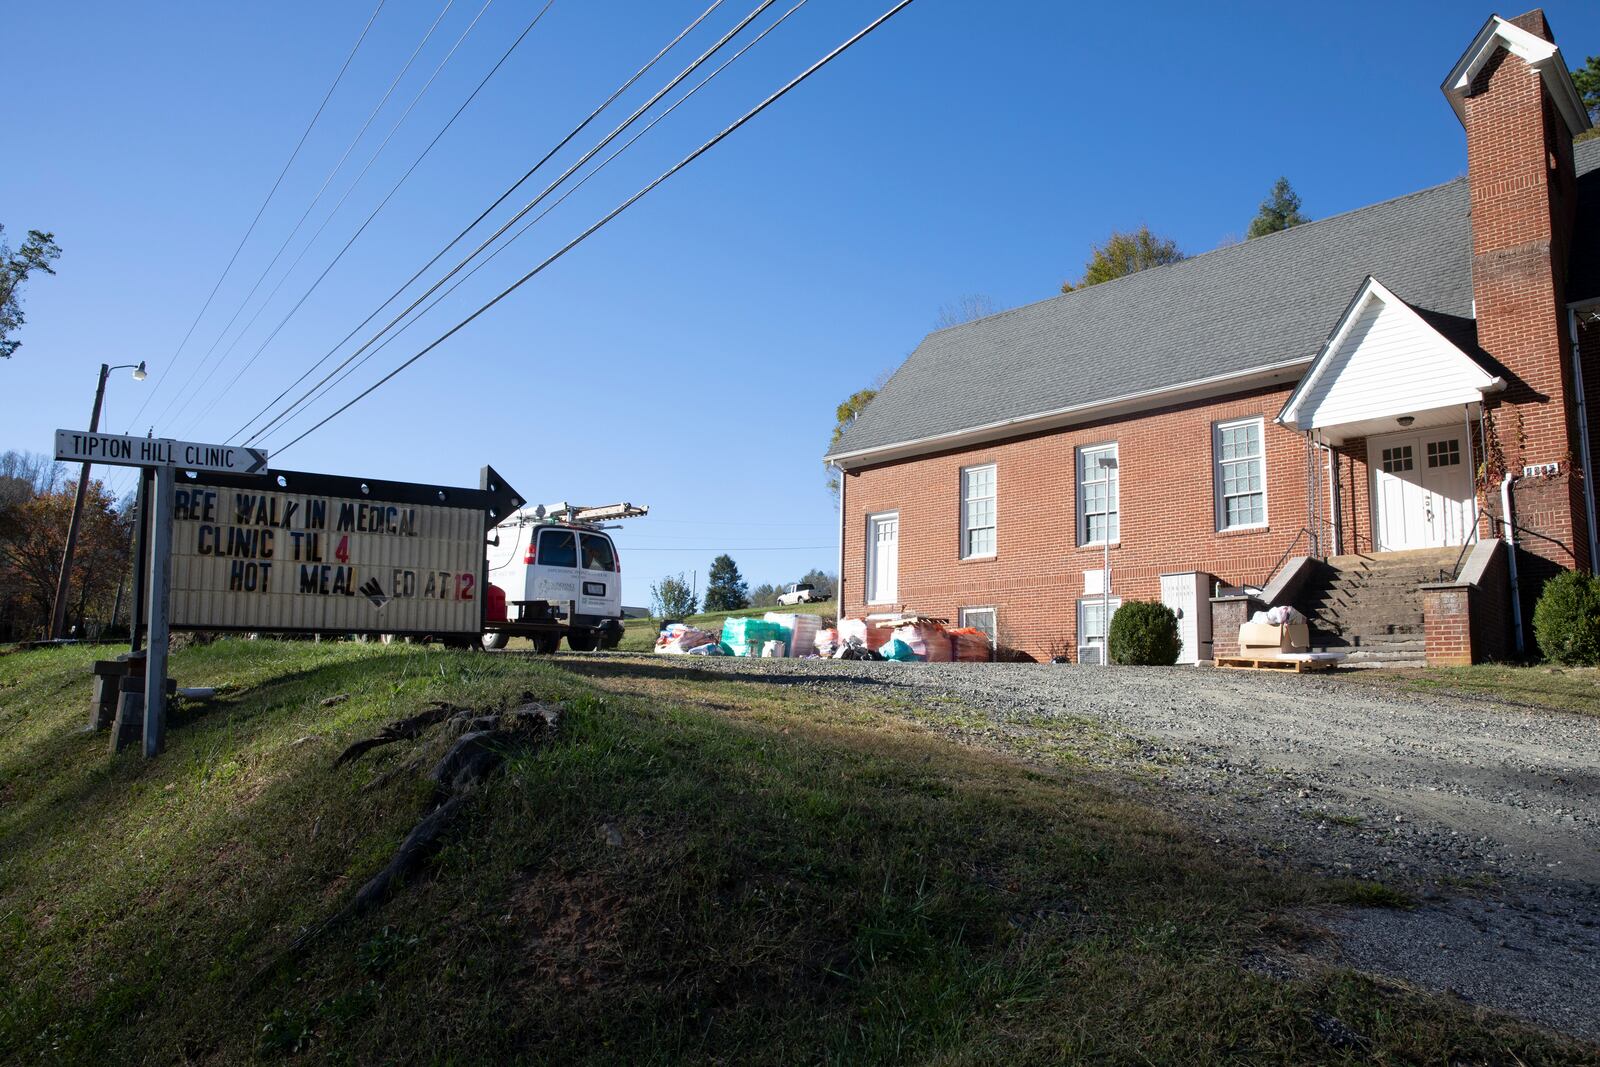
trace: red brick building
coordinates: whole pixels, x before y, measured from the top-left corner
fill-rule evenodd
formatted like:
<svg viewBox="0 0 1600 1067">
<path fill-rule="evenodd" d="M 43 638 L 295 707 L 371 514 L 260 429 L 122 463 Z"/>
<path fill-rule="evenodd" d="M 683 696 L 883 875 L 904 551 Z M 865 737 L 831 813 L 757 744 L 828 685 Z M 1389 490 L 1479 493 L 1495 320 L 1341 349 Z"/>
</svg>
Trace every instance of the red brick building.
<svg viewBox="0 0 1600 1067">
<path fill-rule="evenodd" d="M 851 616 L 902 608 L 991 628 L 1001 643 L 1036 656 L 1097 657 L 1104 610 L 1127 598 L 1163 599 L 1184 610 L 1187 659 L 1210 659 L 1205 636 L 1216 586 L 1249 589 L 1259 601 L 1291 602 L 1304 560 L 1352 560 L 1380 575 L 1388 557 L 1444 562 L 1415 598 L 1426 603 L 1429 659 L 1443 661 L 1512 655 L 1519 639 L 1509 586 L 1519 576 L 1523 607 L 1555 568 L 1590 567 L 1597 554 L 1591 458 L 1600 454 L 1600 140 L 1573 143 L 1592 124 L 1541 11 L 1486 23 L 1441 87 L 1466 131 L 1466 178 L 928 335 L 827 457 L 842 471 L 841 611 Z M 1217 642 L 1235 617 L 1218 609 Z"/>
</svg>

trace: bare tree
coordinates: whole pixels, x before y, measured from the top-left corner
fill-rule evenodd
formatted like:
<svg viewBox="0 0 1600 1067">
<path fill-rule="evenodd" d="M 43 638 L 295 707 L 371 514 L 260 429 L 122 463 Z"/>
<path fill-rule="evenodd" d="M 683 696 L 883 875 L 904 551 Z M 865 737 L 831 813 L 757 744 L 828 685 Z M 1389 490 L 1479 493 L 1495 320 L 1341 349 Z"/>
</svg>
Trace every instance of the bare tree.
<svg viewBox="0 0 1600 1067">
<path fill-rule="evenodd" d="M 936 321 L 936 330 L 959 325 L 996 314 L 1003 310 L 988 296 L 981 294 L 966 294 L 941 305 Z"/>
</svg>

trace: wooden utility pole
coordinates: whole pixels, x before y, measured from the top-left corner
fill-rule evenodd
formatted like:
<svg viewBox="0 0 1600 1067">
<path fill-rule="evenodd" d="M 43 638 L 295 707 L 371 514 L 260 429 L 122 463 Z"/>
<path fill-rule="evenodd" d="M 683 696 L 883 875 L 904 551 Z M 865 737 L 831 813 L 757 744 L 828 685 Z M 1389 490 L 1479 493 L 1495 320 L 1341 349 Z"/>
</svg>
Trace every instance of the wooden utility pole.
<svg viewBox="0 0 1600 1067">
<path fill-rule="evenodd" d="M 59 640 L 65 636 L 70 578 L 82 513 L 90 475 L 91 463 L 85 459 L 81 467 L 67 533 L 62 565 L 57 580 L 49 638 Z M 111 370 L 132 367 L 135 380 L 144 380 L 146 374 L 144 361 L 136 365 L 121 365 L 114 367 L 103 363 L 100 368 L 89 427 L 90 434 L 97 431 L 108 377 Z"/>
<path fill-rule="evenodd" d="M 74 501 L 67 532 L 62 564 L 58 577 L 54 599 L 52 621 L 49 637 L 56 640 L 62 639 L 65 635 L 70 577 L 81 518 L 90 472 L 91 464 L 86 461 L 82 464 L 76 488 Z M 106 364 L 101 364 L 89 426 L 90 433 L 97 431 L 107 379 L 111 368 Z"/>
</svg>

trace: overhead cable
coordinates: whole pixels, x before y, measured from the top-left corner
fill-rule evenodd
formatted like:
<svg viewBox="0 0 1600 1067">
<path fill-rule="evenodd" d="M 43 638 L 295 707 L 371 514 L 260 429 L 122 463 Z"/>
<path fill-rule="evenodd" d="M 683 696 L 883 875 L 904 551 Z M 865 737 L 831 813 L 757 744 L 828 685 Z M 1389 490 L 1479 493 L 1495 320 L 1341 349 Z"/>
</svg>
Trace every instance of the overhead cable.
<svg viewBox="0 0 1600 1067">
<path fill-rule="evenodd" d="M 279 455 L 348 410 L 443 343 L 623 213 L 655 189 L 768 108 L 911 4 L 914 0 L 901 0 L 699 147 L 686 156 L 454 326 L 339 408 L 277 450 Z"/>
<path fill-rule="evenodd" d="M 355 179 L 347 188 L 302 249 L 233 344 L 237 344 L 299 265 L 367 174 L 493 2 L 486 0 L 482 6 L 409 103 Z M 442 134 L 441 131 L 354 233 L 266 336 L 232 378 L 189 425 L 196 426 L 238 382 L 315 291 L 408 177 Z M 530 30 L 555 1 L 548 0 L 530 23 Z M 223 358 L 233 351 L 231 344 Z"/>
<path fill-rule="evenodd" d="M 173 354 L 172 364 L 161 374 L 127 426 L 129 431 L 169 375 L 173 373 L 184 349 L 230 271 L 313 129 L 365 39 L 386 0 L 379 0 L 357 39 L 300 137 L 286 162 L 193 321 Z"/>
<path fill-rule="evenodd" d="M 530 229 L 558 207 L 679 107 L 686 102 L 806 4 L 808 0 L 799 1 L 637 132 L 560 196 L 527 222 L 506 242 L 482 259 L 435 298 L 421 311 L 350 365 L 338 368 L 282 414 L 271 432 L 280 432 L 319 399 L 329 394 L 390 344 L 422 319 L 480 270 L 509 248 Z M 262 443 L 271 435 L 265 426 L 255 440 Z M 297 404 L 299 410 L 288 414 Z"/>
<path fill-rule="evenodd" d="M 309 367 L 276 397 L 248 420 L 243 428 L 230 438 L 236 437 L 272 408 L 363 329 L 452 248 L 466 236 L 547 162 L 579 134 L 619 97 L 636 83 L 669 52 L 718 8 L 725 0 L 714 0 L 705 10 L 687 25 L 654 56 L 618 87 L 527 171 L 364 319 Z M 250 440 L 264 432 L 264 428 L 256 431 Z"/>
<path fill-rule="evenodd" d="M 304 210 L 203 357 L 200 366 L 205 366 L 280 259 L 345 163 L 403 79 L 455 1 L 445 0 L 445 4 L 354 136 L 350 141 Z M 220 365 L 249 327 L 248 323 L 234 339 L 220 360 L 214 362 L 194 392 L 203 391 Z M 159 423 L 178 398 L 174 394 L 154 421 Z M 267 305 L 264 301 L 251 320 L 251 325 Z M 200 372 L 198 366 L 190 375 L 191 380 Z"/>
</svg>

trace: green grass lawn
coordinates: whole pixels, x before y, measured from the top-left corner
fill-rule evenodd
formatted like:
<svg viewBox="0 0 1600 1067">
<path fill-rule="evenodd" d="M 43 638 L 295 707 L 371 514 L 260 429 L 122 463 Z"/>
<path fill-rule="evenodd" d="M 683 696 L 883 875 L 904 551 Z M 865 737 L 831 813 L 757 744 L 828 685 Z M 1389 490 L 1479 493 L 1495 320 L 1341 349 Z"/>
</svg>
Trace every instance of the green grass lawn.
<svg viewBox="0 0 1600 1067">
<path fill-rule="evenodd" d="M 776 608 L 770 607 L 741 609 L 736 611 L 703 613 L 691 616 L 681 621 L 711 632 L 720 632 L 724 619 L 732 617 L 760 616 L 770 611 L 779 611 L 814 614 L 829 618 L 835 617 L 836 607 L 834 602 L 828 601 L 794 607 Z M 624 636 L 618 647 L 623 651 L 652 651 L 660 629 L 660 619 L 635 619 L 626 621 L 624 628 Z"/>
<path fill-rule="evenodd" d="M 1505 704 L 1557 709 L 1600 716 L 1600 668 L 1567 668 L 1548 665 L 1518 666 L 1499 664 L 1478 664 L 1473 666 L 1395 670 L 1345 671 L 1342 676 L 1358 682 L 1419 691 L 1445 691 L 1453 695 Z"/>
<path fill-rule="evenodd" d="M 1046 769 L 939 737 L 869 687 L 853 701 L 766 680 L 728 680 L 640 657 L 486 655 L 403 646 L 226 641 L 174 654 L 180 685 L 225 684 L 218 700 L 175 713 L 161 758 L 106 754 L 105 737 L 83 734 L 92 649 L 61 649 L 0 656 L 0 1061 L 11 1063 L 234 1063 L 295 1058 L 325 1063 L 675 1062 L 1592 1063 L 1596 1050 L 1340 971 L 1280 981 L 1241 965 L 1251 947 L 1305 937 L 1283 909 L 1318 901 L 1388 898 L 1364 884 L 1311 881 L 1239 860 L 1145 806 L 1064 769 Z M 343 746 L 438 699 L 490 710 L 522 702 L 525 693 L 562 706 L 565 721 L 552 745 L 513 757 L 470 804 L 444 848 L 384 906 L 325 935 L 290 966 L 261 971 L 381 867 L 424 808 L 427 792 L 418 772 L 379 777 L 416 755 L 442 752 L 442 738 L 388 746 L 343 769 L 331 765 Z M 1316 1029 L 1329 1015 L 1364 1037 L 1366 1048 L 1335 1048 Z"/>
</svg>

